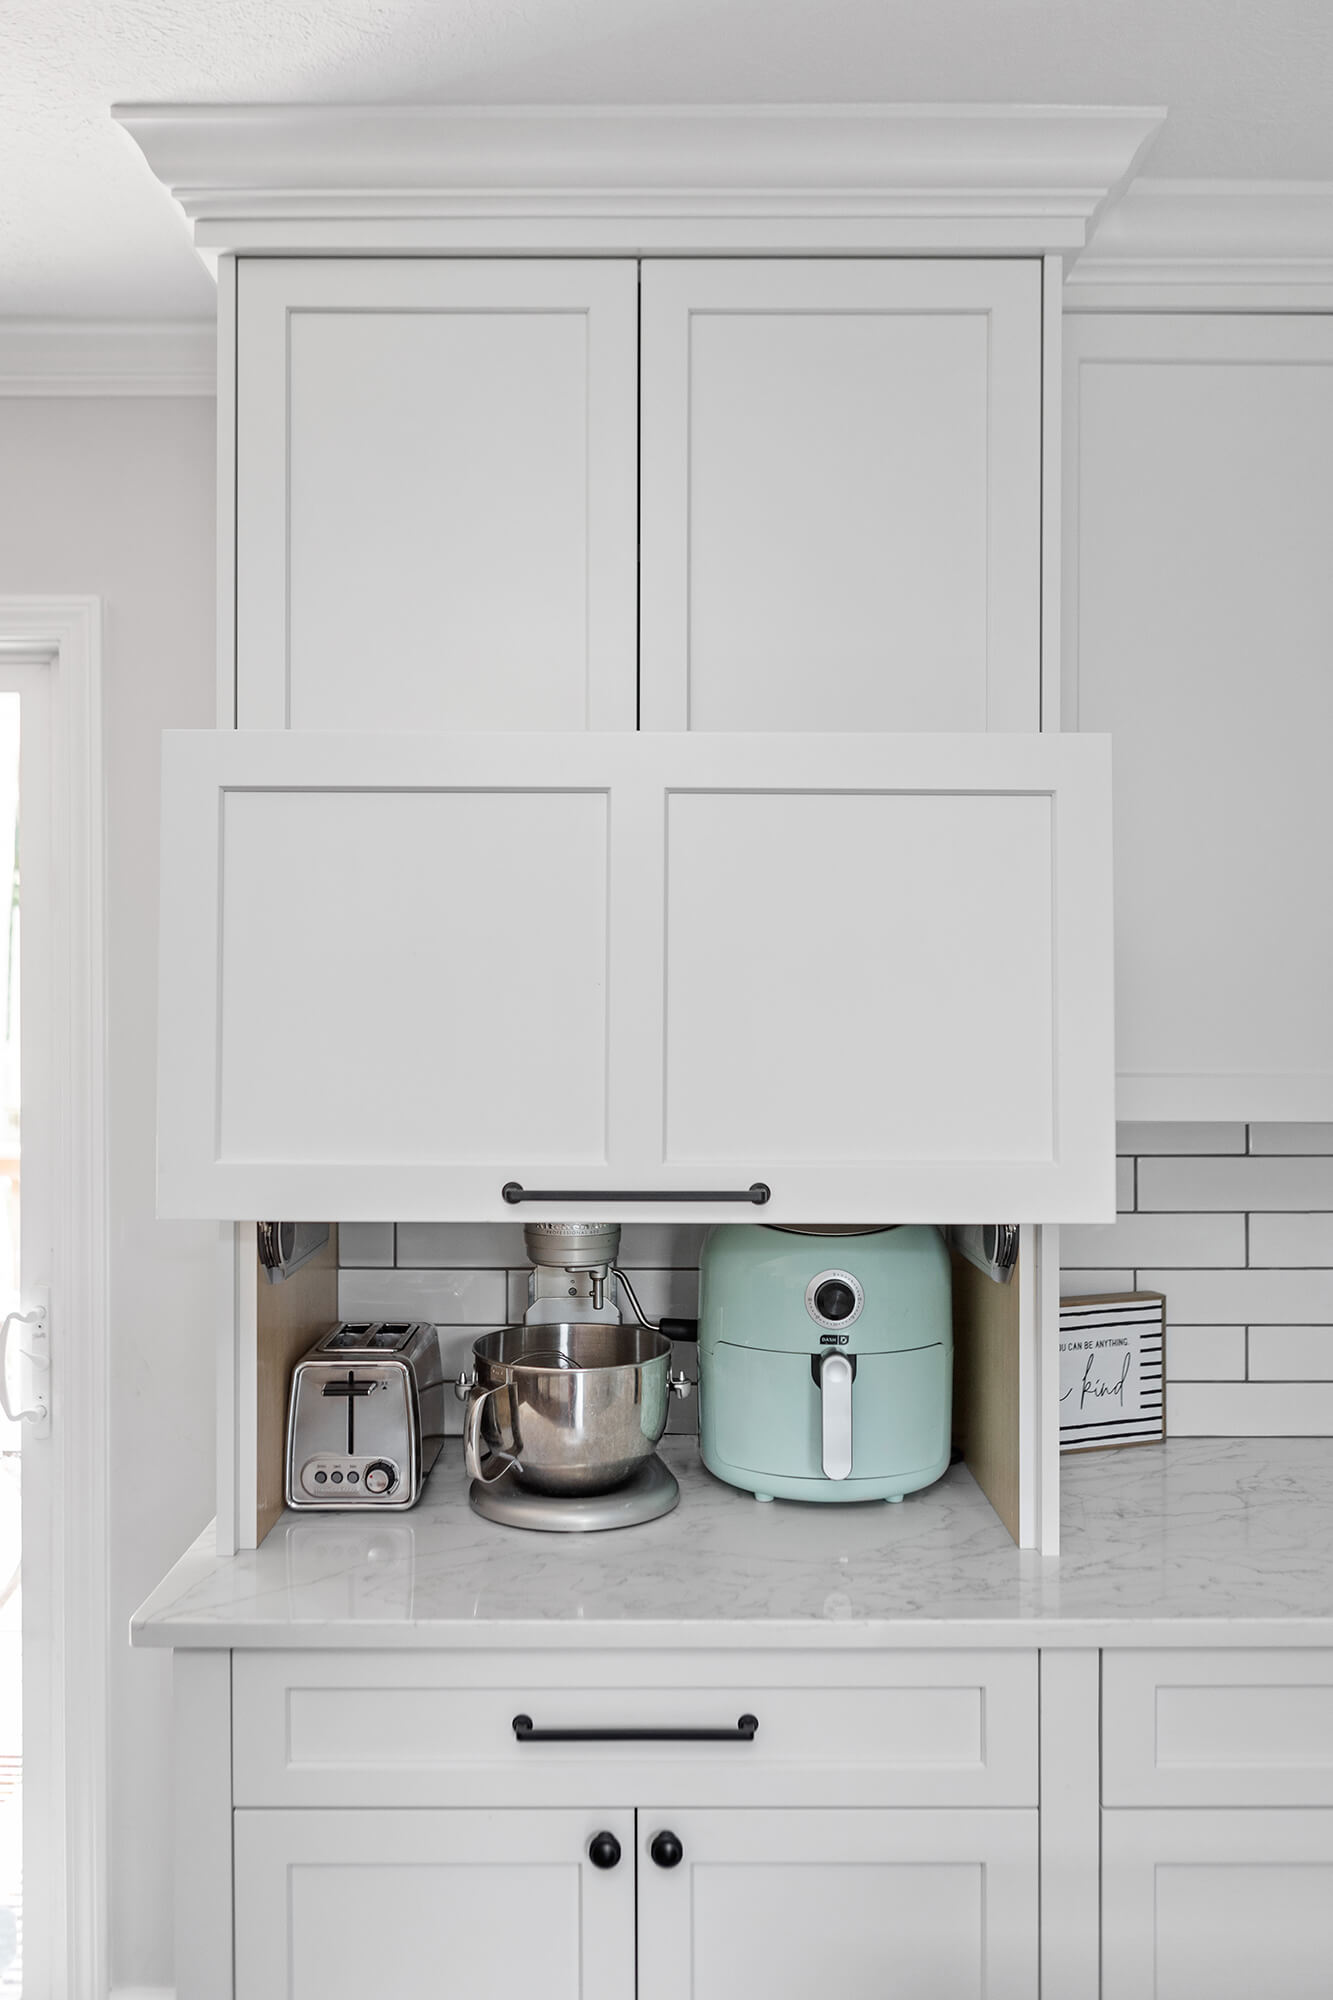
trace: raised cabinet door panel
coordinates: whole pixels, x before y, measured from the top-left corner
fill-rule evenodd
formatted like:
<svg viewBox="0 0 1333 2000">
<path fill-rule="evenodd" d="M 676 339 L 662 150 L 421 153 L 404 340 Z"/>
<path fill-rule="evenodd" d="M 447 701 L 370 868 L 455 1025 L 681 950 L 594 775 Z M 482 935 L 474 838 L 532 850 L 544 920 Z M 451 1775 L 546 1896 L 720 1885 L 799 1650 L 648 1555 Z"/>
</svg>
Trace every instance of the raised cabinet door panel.
<svg viewBox="0 0 1333 2000">
<path fill-rule="evenodd" d="M 361 2000 L 380 1994 L 438 1996 L 438 2000 L 469 2000 L 498 1988 L 563 2000 L 623 2000 L 634 1992 L 634 1814 L 625 1811 L 471 1810 L 235 1813 L 235 2000 Z M 624 1856 L 616 1867 L 599 1870 L 588 1859 L 589 1840 L 600 1830 L 615 1834 Z"/>
<path fill-rule="evenodd" d="M 1316 1810 L 1160 1811 L 1106 1811 L 1102 1817 L 1102 2000 L 1253 2000 L 1256 1994 L 1272 1994 L 1284 2000 L 1326 2000 L 1333 1986 L 1333 1812 Z"/>
<path fill-rule="evenodd" d="M 1037 260 L 789 259 L 644 262 L 642 280 L 641 444 L 642 476 L 641 702 L 644 727 L 709 730 L 1036 730 L 1039 726 L 1041 263 Z"/>
<path fill-rule="evenodd" d="M 827 1991 L 854 2000 L 1032 2000 L 1038 1985 L 1037 1815 L 1035 1811 L 708 1811 L 652 1807 L 639 1810 L 639 2000 L 735 2000 L 738 1995 L 762 1995 L 764 2000 L 805 2000 Z M 652 1840 L 665 1829 L 675 1834 L 684 1852 L 677 1866 L 664 1869 L 652 1860 Z"/>
<path fill-rule="evenodd" d="M 410 1219 L 512 1217 L 505 1186 L 539 1191 L 538 1213 L 624 1212 L 618 1189 L 648 1195 L 630 1214 L 705 1223 L 749 1214 L 772 1222 L 962 1220 L 995 1210 L 1019 1220 L 1105 1220 L 1113 1206 L 1109 783 L 1104 744 L 1074 737 L 611 733 L 414 736 L 199 731 L 166 738 L 160 1029 L 159 1190 L 163 1214 L 242 1217 L 259 1213 Z M 763 1209 L 717 1198 L 769 1186 Z"/>
<path fill-rule="evenodd" d="M 371 730 L 635 727 L 636 367 L 637 270 L 633 260 L 347 260 L 241 260 L 238 274 L 237 489 L 237 708 L 240 727 Z"/>
<path fill-rule="evenodd" d="M 1325 317 L 1094 315 L 1067 319 L 1063 726 L 1112 734 L 1115 762 L 1118 1113 L 1129 1120 L 1333 1119 L 1333 904 L 1327 890 L 1333 807 L 1328 767 L 1333 731 L 1333 319 Z"/>
</svg>

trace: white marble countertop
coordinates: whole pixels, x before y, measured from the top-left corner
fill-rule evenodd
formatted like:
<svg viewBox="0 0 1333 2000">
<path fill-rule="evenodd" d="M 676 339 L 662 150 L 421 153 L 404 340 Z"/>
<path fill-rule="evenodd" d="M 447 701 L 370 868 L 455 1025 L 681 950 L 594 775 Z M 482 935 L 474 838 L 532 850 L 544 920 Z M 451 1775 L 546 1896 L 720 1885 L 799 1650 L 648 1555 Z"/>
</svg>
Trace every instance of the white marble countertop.
<svg viewBox="0 0 1333 2000">
<path fill-rule="evenodd" d="M 1065 1460 L 1063 1471 L 1063 1554 L 1054 1560 L 1018 1550 L 964 1468 L 899 1506 L 760 1504 L 704 1471 L 693 1438 L 675 1437 L 662 1447 L 683 1488 L 678 1510 L 655 1523 L 607 1534 L 553 1535 L 506 1529 L 478 1518 L 468 1507 L 458 1442 L 451 1439 L 417 1510 L 386 1518 L 286 1513 L 258 1551 L 219 1559 L 210 1527 L 169 1573 L 132 1620 L 135 1644 L 181 1647 L 576 1647 L 1333 1644 L 1333 1440 L 1186 1440 Z"/>
</svg>

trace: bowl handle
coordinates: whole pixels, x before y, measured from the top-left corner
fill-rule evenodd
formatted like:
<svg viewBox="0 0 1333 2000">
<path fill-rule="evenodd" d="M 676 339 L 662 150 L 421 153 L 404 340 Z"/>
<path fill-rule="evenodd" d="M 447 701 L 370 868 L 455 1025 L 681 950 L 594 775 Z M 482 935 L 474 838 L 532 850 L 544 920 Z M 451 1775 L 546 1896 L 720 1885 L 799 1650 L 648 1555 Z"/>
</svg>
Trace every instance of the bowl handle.
<svg viewBox="0 0 1333 2000">
<path fill-rule="evenodd" d="M 464 1421 L 464 1447 L 466 1471 L 469 1478 L 484 1485 L 496 1482 L 510 1466 L 519 1464 L 516 1454 L 497 1449 L 489 1453 L 485 1463 L 497 1465 L 490 1473 L 484 1470 L 480 1453 L 482 1412 L 487 1399 L 497 1393 L 498 1384 L 478 1390 L 474 1389 L 467 1402 Z"/>
</svg>

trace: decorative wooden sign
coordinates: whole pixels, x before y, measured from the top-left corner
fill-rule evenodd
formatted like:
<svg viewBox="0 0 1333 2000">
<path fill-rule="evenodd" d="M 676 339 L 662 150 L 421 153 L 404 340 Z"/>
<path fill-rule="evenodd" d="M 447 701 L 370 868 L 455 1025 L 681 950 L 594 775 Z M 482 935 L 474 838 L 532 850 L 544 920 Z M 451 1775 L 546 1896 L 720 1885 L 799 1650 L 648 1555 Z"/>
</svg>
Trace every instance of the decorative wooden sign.
<svg viewBox="0 0 1333 2000">
<path fill-rule="evenodd" d="M 1060 1310 L 1060 1443 L 1062 1452 L 1156 1442 L 1165 1437 L 1164 1363 L 1165 1297 L 1153 1291 L 1063 1299 Z"/>
</svg>

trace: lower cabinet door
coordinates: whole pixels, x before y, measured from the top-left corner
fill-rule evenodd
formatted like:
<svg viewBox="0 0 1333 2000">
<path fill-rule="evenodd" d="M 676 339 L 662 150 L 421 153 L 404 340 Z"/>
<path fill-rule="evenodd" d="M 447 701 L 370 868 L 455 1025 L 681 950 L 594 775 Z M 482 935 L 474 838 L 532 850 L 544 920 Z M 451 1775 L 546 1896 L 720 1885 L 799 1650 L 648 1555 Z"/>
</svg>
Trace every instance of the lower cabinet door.
<svg viewBox="0 0 1333 2000">
<path fill-rule="evenodd" d="M 1326 2000 L 1333 1991 L 1333 1809 L 1105 1811 L 1102 1841 L 1103 2000 L 1253 2000 L 1264 1993 L 1286 2000 Z"/>
<path fill-rule="evenodd" d="M 1035 1810 L 678 1810 L 639 1810 L 639 2000 L 808 2000 L 823 1993 L 850 2000 L 1033 2000 L 1038 1984 L 1038 1844 Z"/>
<path fill-rule="evenodd" d="M 631 1811 L 471 1810 L 451 1811 L 237 1811 L 235 1818 L 235 2000 L 366 2000 L 369 1995 L 434 1995 L 436 2000 L 475 2000 L 484 1993 L 541 1994 L 543 2000 L 628 2000 L 635 1980 L 634 1823 Z M 594 1844 L 598 1835 L 612 1835 L 614 1846 Z"/>
</svg>

